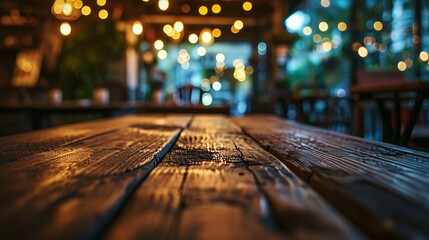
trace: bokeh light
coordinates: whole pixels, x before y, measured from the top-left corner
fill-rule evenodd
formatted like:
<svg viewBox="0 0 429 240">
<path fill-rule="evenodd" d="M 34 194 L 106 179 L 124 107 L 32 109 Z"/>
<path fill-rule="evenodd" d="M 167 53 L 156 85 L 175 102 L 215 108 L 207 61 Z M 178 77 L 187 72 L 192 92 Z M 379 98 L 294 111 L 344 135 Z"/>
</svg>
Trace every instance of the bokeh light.
<svg viewBox="0 0 429 240">
<path fill-rule="evenodd" d="M 221 11 L 221 6 L 218 4 L 214 4 L 211 9 L 212 9 L 212 12 L 216 14 L 220 13 Z"/>
<path fill-rule="evenodd" d="M 325 32 L 329 29 L 328 23 L 324 21 L 323 21 L 319 23 L 319 27 L 320 31 Z"/>
<path fill-rule="evenodd" d="M 206 55 L 206 48 L 204 47 L 199 47 L 197 50 L 197 54 L 200 56 L 202 56 Z"/>
<path fill-rule="evenodd" d="M 304 35 L 308 36 L 312 34 L 312 30 L 311 27 L 307 26 L 303 28 L 303 31 Z"/>
<path fill-rule="evenodd" d="M 205 6 L 200 6 L 199 10 L 199 14 L 202 15 L 206 15 L 208 12 L 208 8 Z"/>
<path fill-rule="evenodd" d="M 211 94 L 209 93 L 204 93 L 202 97 L 202 102 L 204 106 L 210 106 L 213 102 L 213 98 Z"/>
<path fill-rule="evenodd" d="M 250 11 L 251 10 L 253 6 L 251 2 L 247 1 L 243 3 L 243 9 L 246 11 Z"/>
<path fill-rule="evenodd" d="M 135 35 L 139 35 L 142 34 L 143 30 L 143 27 L 141 22 L 139 21 L 135 21 L 133 24 L 132 28 L 133 32 Z"/>
<path fill-rule="evenodd" d="M 373 26 L 376 31 L 381 31 L 383 28 L 383 24 L 379 21 L 375 21 L 377 22 L 374 22 Z"/>
<path fill-rule="evenodd" d="M 99 11 L 99 15 L 98 13 L 100 19 L 107 19 L 108 15 L 108 11 L 104 9 L 103 9 Z"/>
<path fill-rule="evenodd" d="M 238 30 L 241 30 L 244 26 L 244 25 L 243 21 L 239 20 L 237 20 L 235 21 L 233 26 Z"/>
<path fill-rule="evenodd" d="M 67 22 L 63 22 L 60 27 L 60 31 L 62 35 L 67 36 L 71 33 L 71 27 L 69 23 Z"/>
<path fill-rule="evenodd" d="M 176 21 L 173 26 L 174 30 L 178 32 L 182 32 L 184 29 L 184 24 L 180 21 Z"/>
<path fill-rule="evenodd" d="M 221 36 L 221 30 L 217 28 L 215 28 L 214 30 L 213 28 L 212 35 L 213 37 L 218 38 Z"/>
<path fill-rule="evenodd" d="M 156 40 L 154 43 L 154 48 L 158 50 L 159 50 L 163 49 L 164 45 L 164 42 L 161 40 Z"/>
<path fill-rule="evenodd" d="M 167 0 L 159 0 L 158 5 L 159 9 L 163 11 L 166 11 L 168 9 L 169 5 L 169 1 Z"/>
<path fill-rule="evenodd" d="M 399 61 L 401 62 L 398 62 L 397 66 L 398 70 L 403 71 L 405 71 L 407 67 L 406 63 L 403 61 Z"/>
<path fill-rule="evenodd" d="M 194 33 L 193 33 L 189 35 L 188 39 L 190 43 L 194 44 L 198 42 L 198 36 Z"/>
<path fill-rule="evenodd" d="M 425 51 L 421 51 L 423 52 L 420 52 L 419 56 L 420 60 L 424 62 L 427 61 L 428 61 L 429 57 L 429 54 Z"/>
<path fill-rule="evenodd" d="M 81 8 L 81 11 L 82 15 L 87 16 L 91 14 L 91 8 L 89 6 L 85 6 Z"/>
<path fill-rule="evenodd" d="M 222 87 L 222 84 L 219 82 L 217 81 L 213 83 L 212 86 L 213 90 L 216 91 L 220 91 Z"/>
<path fill-rule="evenodd" d="M 360 57 L 364 58 L 368 56 L 368 50 L 364 47 L 362 46 L 358 49 L 358 53 Z"/>
<path fill-rule="evenodd" d="M 160 59 L 162 60 L 167 58 L 168 56 L 168 55 L 167 51 L 163 50 L 160 50 L 157 55 L 159 59 Z"/>
<path fill-rule="evenodd" d="M 339 27 L 337 28 L 341 31 L 346 31 L 347 29 L 347 24 L 344 22 L 339 22 L 337 27 Z"/>
</svg>

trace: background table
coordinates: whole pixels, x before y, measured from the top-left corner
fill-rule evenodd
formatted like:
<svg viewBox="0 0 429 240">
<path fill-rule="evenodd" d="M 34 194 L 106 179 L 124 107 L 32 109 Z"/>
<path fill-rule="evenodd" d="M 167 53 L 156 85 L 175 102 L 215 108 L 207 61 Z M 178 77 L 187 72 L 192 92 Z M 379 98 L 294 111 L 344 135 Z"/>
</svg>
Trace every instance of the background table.
<svg viewBox="0 0 429 240">
<path fill-rule="evenodd" d="M 241 118 L 231 118 L 224 115 L 159 115 L 133 115 L 70 125 L 0 138 L 0 237 L 7 239 L 95 239 L 273 239 L 286 238 L 309 239 L 361 239 L 367 237 L 388 239 L 423 238 L 429 236 L 427 225 L 429 221 L 429 154 L 386 144 L 372 142 L 315 128 L 290 123 L 271 116 L 248 116 Z"/>
<path fill-rule="evenodd" d="M 201 104 L 180 106 L 176 104 L 160 104 L 141 102 L 113 102 L 106 104 L 96 104 L 89 102 L 84 104 L 77 102 L 65 102 L 61 104 L 48 104 L 44 103 L 26 104 L 0 104 L 0 118 L 3 114 L 12 113 L 27 113 L 31 121 L 32 129 L 35 130 L 53 126 L 59 124 L 52 124 L 51 121 L 52 116 L 75 115 L 89 115 L 93 119 L 119 116 L 131 113 L 193 113 L 216 114 L 224 114 L 229 115 L 230 110 L 230 106 L 226 104 L 222 105 L 205 106 Z"/>
<path fill-rule="evenodd" d="M 354 118 L 353 123 L 354 135 L 362 136 L 363 131 L 362 126 L 361 105 L 359 104 L 363 101 L 375 101 L 382 118 L 383 130 L 383 141 L 406 146 L 408 142 L 421 110 L 423 102 L 425 99 L 429 98 L 429 82 L 394 82 L 390 83 L 382 82 L 384 83 L 360 85 L 350 87 L 350 91 L 353 95 L 355 101 L 353 113 Z M 409 110 L 409 115 L 408 120 L 404 123 L 402 123 L 401 113 L 403 109 Z M 403 106 L 405 101 L 408 103 L 412 101 L 412 106 L 411 109 L 407 103 L 405 109 Z M 392 120 L 392 111 L 394 112 L 393 121 Z"/>
</svg>

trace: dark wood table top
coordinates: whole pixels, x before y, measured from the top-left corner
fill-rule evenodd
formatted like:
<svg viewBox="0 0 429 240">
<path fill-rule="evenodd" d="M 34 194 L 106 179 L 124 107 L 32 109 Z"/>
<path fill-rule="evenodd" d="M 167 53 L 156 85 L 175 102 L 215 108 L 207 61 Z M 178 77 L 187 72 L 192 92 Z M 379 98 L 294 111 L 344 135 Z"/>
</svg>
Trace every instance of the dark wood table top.
<svg viewBox="0 0 429 240">
<path fill-rule="evenodd" d="M 423 239 L 429 236 L 429 155 L 425 153 L 382 143 L 378 143 L 284 121 L 276 117 L 259 115 L 233 118 L 222 115 L 198 115 L 145 114 L 125 116 L 70 125 L 0 138 L 0 236 L 5 239 L 92 239 L 97 238 L 114 239 L 363 239 L 367 237 L 381 239 Z"/>
</svg>

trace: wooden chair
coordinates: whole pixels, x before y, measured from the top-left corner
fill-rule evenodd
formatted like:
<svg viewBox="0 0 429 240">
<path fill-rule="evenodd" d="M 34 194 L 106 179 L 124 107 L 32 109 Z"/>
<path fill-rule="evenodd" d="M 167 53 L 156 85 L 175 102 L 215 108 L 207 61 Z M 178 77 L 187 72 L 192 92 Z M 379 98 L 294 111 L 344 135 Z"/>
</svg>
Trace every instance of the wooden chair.
<svg viewBox="0 0 429 240">
<path fill-rule="evenodd" d="M 329 129 L 344 132 L 348 132 L 350 128 L 350 111 L 348 98 L 342 98 L 329 95 L 329 88 L 324 84 L 303 84 L 297 86 L 294 90 L 293 97 L 296 109 L 298 121 L 304 123 Z"/>
</svg>

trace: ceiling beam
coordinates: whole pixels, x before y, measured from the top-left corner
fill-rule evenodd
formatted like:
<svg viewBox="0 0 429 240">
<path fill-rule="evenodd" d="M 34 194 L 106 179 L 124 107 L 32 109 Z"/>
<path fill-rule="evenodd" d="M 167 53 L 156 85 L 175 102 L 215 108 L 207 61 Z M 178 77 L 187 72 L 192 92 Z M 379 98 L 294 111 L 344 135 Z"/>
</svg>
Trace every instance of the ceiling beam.
<svg viewBox="0 0 429 240">
<path fill-rule="evenodd" d="M 174 15 L 146 15 L 141 16 L 140 20 L 144 23 L 155 24 L 171 24 L 176 21 L 180 21 L 185 24 L 190 25 L 233 25 L 238 18 L 234 17 L 226 17 L 218 16 L 214 17 L 198 16 L 192 16 L 180 15 L 182 16 Z M 265 21 L 259 21 L 254 18 L 239 18 L 247 26 L 259 26 Z"/>
</svg>

